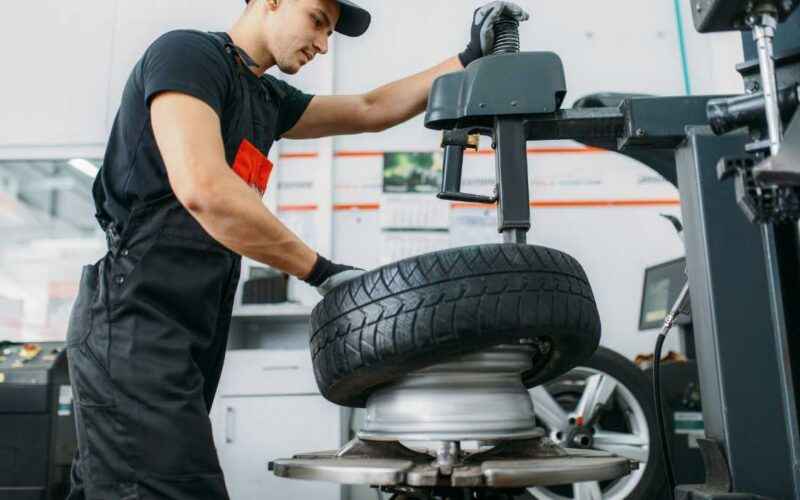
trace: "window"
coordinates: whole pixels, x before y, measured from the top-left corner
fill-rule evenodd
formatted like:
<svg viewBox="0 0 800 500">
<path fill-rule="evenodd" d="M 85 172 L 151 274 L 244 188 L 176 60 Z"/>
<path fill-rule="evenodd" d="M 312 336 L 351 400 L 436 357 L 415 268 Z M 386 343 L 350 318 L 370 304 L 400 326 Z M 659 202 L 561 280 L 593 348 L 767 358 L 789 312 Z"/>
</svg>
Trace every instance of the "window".
<svg viewBox="0 0 800 500">
<path fill-rule="evenodd" d="M 77 292 L 82 267 L 99 259 L 106 251 L 104 235 L 95 222 L 91 186 L 100 163 L 96 160 L 77 159 L 48 160 L 0 160 L 0 341 L 56 340 L 65 339 L 69 314 Z"/>
</svg>

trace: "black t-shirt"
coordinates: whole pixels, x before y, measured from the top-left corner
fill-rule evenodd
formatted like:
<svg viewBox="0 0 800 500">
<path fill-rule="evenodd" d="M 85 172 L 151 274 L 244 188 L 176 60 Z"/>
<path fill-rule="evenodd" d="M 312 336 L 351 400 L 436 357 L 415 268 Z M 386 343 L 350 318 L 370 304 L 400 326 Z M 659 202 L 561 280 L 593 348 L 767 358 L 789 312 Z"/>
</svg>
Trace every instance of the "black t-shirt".
<svg viewBox="0 0 800 500">
<path fill-rule="evenodd" d="M 228 163 L 232 166 L 244 142 L 248 142 L 266 157 L 272 144 L 295 125 L 306 109 L 313 97 L 268 74 L 258 78 L 235 59 L 226 48 L 227 35 L 186 30 L 168 32 L 154 42 L 135 66 L 124 89 L 121 104 L 110 135 L 103 164 L 93 189 L 98 218 L 123 226 L 134 204 L 160 198 L 172 192 L 161 155 L 157 147 L 151 124 L 149 107 L 153 97 L 163 91 L 177 91 L 196 97 L 209 105 L 219 115 Z M 250 110 L 256 113 L 254 120 L 245 116 Z M 243 86 L 259 90 L 248 92 Z"/>
</svg>

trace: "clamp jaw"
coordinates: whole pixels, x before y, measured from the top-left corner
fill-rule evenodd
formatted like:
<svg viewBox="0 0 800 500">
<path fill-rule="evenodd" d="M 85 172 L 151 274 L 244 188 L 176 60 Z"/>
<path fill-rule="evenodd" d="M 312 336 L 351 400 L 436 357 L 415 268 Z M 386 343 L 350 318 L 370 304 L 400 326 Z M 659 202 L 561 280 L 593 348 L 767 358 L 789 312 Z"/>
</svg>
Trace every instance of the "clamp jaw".
<svg viewBox="0 0 800 500">
<path fill-rule="evenodd" d="M 478 152 L 480 135 L 476 133 L 472 134 L 467 129 L 444 130 L 441 146 L 444 150 L 444 169 L 441 192 L 437 195 L 438 199 L 473 203 L 494 204 L 498 201 L 496 193 L 492 196 L 485 196 L 461 192 L 461 185 L 463 161 L 465 150 L 470 149 Z"/>
<path fill-rule="evenodd" d="M 548 52 L 523 52 L 488 56 L 471 63 L 464 71 L 444 75 L 435 81 L 431 91 L 425 120 L 426 128 L 443 131 L 442 146 L 445 150 L 444 173 L 440 199 L 487 204 L 498 203 L 498 230 L 507 242 L 525 243 L 530 226 L 530 199 L 527 158 L 528 122 L 543 115 L 551 115 L 559 110 L 566 94 L 566 86 L 563 66 L 558 55 Z M 493 147 L 496 151 L 496 189 L 492 196 L 461 193 L 461 181 L 464 153 L 467 148 L 477 150 L 479 134 L 491 137 Z"/>
</svg>

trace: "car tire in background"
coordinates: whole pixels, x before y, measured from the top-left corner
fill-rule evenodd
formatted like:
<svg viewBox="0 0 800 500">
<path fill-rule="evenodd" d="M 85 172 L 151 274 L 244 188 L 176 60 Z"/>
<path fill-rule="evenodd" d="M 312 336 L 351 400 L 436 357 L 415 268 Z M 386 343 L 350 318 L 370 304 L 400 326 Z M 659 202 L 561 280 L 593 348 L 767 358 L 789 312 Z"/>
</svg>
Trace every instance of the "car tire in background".
<svg viewBox="0 0 800 500">
<path fill-rule="evenodd" d="M 535 499 L 554 500 L 592 498 L 602 498 L 608 500 L 659 500 L 666 497 L 667 489 L 652 392 L 648 377 L 636 364 L 610 349 L 599 347 L 593 356 L 567 373 L 543 385 L 530 390 L 539 424 L 547 430 L 551 438 L 565 446 L 576 447 L 575 440 L 570 440 L 569 435 L 581 436 L 574 431 L 577 423 L 570 420 L 578 417 L 581 399 L 608 402 L 590 431 L 590 448 L 607 451 L 642 461 L 640 469 L 619 480 L 549 488 L 536 488 L 529 490 Z M 554 408 L 554 403 L 560 407 L 561 412 Z"/>
</svg>

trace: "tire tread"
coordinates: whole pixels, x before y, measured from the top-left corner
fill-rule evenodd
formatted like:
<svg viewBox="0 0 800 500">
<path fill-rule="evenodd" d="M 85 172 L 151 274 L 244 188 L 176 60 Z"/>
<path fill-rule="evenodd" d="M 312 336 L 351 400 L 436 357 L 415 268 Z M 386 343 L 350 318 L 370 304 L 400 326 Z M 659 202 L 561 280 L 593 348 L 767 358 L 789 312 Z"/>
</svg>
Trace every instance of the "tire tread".
<svg viewBox="0 0 800 500">
<path fill-rule="evenodd" d="M 312 313 L 311 352 L 318 384 L 323 395 L 334 402 L 348 406 L 363 406 L 371 390 L 408 372 L 453 356 L 524 338 L 548 337 L 559 350 L 535 370 L 524 375 L 527 384 L 532 385 L 544 377 L 555 377 L 591 355 L 599 342 L 600 322 L 592 291 L 584 271 L 576 260 L 563 252 L 539 246 L 511 244 L 493 244 L 450 249 L 406 259 L 377 269 L 351 281 L 329 293 Z"/>
</svg>

